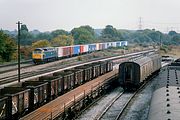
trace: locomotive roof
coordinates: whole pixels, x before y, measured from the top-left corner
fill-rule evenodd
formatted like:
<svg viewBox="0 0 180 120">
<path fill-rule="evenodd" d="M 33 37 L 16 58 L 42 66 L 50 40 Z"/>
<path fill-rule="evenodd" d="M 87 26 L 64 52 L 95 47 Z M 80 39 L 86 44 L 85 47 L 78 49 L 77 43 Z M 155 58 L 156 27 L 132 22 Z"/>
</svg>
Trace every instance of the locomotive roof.
<svg viewBox="0 0 180 120">
<path fill-rule="evenodd" d="M 56 48 L 52 47 L 45 47 L 43 48 L 37 48 L 34 50 L 42 50 L 40 51 L 45 50 L 45 51 L 48 50 L 54 50 Z"/>
</svg>

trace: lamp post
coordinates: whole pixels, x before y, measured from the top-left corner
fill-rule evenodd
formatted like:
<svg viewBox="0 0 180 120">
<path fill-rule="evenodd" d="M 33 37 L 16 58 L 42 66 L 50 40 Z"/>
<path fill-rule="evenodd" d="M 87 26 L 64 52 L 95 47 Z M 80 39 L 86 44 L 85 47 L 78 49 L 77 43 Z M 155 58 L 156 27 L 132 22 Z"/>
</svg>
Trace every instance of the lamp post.
<svg viewBox="0 0 180 120">
<path fill-rule="evenodd" d="M 16 23 L 18 26 L 18 82 L 20 82 L 20 25 L 22 24 L 19 20 L 18 23 Z"/>
</svg>

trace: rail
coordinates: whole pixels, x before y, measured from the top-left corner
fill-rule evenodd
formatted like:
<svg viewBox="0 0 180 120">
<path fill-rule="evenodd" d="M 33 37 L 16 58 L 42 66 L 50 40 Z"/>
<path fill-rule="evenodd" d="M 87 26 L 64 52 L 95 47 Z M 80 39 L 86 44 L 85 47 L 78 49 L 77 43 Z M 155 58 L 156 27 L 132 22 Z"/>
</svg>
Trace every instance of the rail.
<svg viewBox="0 0 180 120">
<path fill-rule="evenodd" d="M 148 52 L 157 51 L 153 49 L 154 50 L 148 50 L 141 52 L 134 53 L 130 53 L 126 55 L 117 56 L 113 57 L 103 58 L 99 58 L 92 61 L 91 60 L 83 62 L 72 63 L 72 64 L 60 66 L 59 67 L 55 66 L 51 68 L 48 69 L 48 68 L 45 69 L 40 71 L 24 73 L 21 74 L 21 81 L 24 81 L 33 79 L 43 76 L 51 74 L 55 72 L 63 71 L 64 70 L 79 66 L 93 63 L 94 62 L 102 61 L 107 60 L 111 60 L 118 59 L 122 58 L 129 57 L 141 54 L 143 54 Z M 8 77 L 2 78 L 1 77 L 0 84 L 0 88 L 4 88 L 3 87 L 11 85 L 17 83 L 17 77 L 18 79 L 17 75 L 13 75 Z"/>
</svg>

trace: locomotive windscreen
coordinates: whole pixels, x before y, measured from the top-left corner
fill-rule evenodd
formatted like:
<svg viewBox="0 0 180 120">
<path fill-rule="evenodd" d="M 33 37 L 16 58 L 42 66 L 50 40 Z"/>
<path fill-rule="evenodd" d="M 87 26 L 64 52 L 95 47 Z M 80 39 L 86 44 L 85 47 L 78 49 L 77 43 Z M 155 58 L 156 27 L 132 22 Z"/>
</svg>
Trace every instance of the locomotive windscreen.
<svg viewBox="0 0 180 120">
<path fill-rule="evenodd" d="M 42 49 L 38 49 L 38 48 L 34 50 L 33 53 L 36 54 L 41 54 L 42 53 Z"/>
</svg>

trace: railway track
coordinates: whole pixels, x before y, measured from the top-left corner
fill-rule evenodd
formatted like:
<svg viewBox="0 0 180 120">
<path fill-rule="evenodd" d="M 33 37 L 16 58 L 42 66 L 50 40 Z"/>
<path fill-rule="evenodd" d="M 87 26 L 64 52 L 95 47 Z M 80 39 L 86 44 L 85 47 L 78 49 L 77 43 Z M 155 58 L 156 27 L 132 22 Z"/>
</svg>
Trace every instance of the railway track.
<svg viewBox="0 0 180 120">
<path fill-rule="evenodd" d="M 72 68 L 74 67 L 83 65 L 88 64 L 99 61 L 107 60 L 111 60 L 123 58 L 135 55 L 141 54 L 143 53 L 132 53 L 130 54 L 124 55 L 113 57 L 97 58 L 86 61 L 78 61 L 74 63 L 70 63 L 67 65 L 61 65 L 61 63 L 46 67 L 46 68 L 37 69 L 36 71 L 36 69 L 30 72 L 27 72 L 21 73 L 21 81 L 24 81 L 32 79 L 36 77 L 36 78 L 42 76 L 49 74 L 51 74 L 55 72 L 58 72 L 63 70 Z M 12 75 L 5 77 L 0 78 L 0 87 L 2 87 L 10 85 L 16 83 L 18 79 L 17 73 L 14 75 Z"/>
<path fill-rule="evenodd" d="M 9 65 L 5 67 L 4 65 L 0 70 L 0 74 L 8 72 L 17 70 L 18 69 L 17 64 L 16 65 L 12 65 L 12 66 Z M 35 65 L 31 62 L 28 63 L 30 64 L 21 64 L 21 69 L 23 69 L 34 66 Z"/>
<path fill-rule="evenodd" d="M 110 120 L 108 119 L 115 120 L 119 120 L 122 115 L 126 109 L 127 107 L 133 99 L 139 92 L 143 90 L 143 89 L 147 84 L 149 82 L 145 82 L 137 91 L 133 92 L 123 92 L 121 93 L 117 96 L 109 103 L 108 104 L 106 108 L 106 110 L 105 108 L 103 112 L 102 110 L 102 113 L 96 116 L 95 120 Z"/>
</svg>

